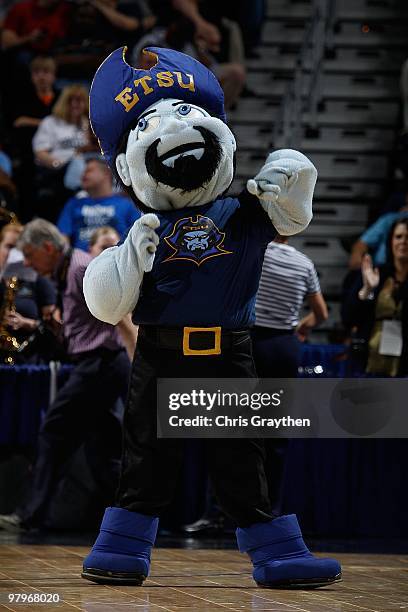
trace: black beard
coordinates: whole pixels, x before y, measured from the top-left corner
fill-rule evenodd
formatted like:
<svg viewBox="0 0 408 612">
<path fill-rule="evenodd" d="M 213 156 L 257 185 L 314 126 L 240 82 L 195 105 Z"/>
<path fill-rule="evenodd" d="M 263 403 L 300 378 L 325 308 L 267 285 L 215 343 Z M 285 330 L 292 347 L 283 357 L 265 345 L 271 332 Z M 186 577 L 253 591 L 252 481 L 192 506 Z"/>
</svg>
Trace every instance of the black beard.
<svg viewBox="0 0 408 612">
<path fill-rule="evenodd" d="M 162 160 L 167 158 L 177 153 L 178 147 L 167 153 L 160 158 L 157 153 L 157 149 L 160 139 L 153 142 L 146 151 L 146 168 L 149 175 L 156 181 L 167 185 L 183 192 L 189 192 L 204 187 L 212 179 L 218 168 L 222 157 L 222 150 L 219 140 L 215 134 L 206 128 L 197 126 L 193 128 L 198 131 L 204 139 L 204 143 L 193 143 L 198 146 L 200 144 L 204 149 L 204 153 L 200 159 L 196 159 L 193 154 L 187 154 L 175 160 L 174 167 L 170 167 L 165 165 Z M 181 148 L 186 145 L 181 145 L 180 150 Z"/>
</svg>

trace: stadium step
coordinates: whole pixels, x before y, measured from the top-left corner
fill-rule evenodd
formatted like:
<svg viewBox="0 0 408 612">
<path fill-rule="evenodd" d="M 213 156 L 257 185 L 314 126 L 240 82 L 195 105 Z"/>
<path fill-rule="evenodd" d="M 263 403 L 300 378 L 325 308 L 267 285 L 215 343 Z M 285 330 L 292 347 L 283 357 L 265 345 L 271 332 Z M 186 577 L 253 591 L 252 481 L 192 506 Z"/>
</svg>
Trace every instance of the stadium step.
<svg viewBox="0 0 408 612">
<path fill-rule="evenodd" d="M 390 100 L 395 101 L 400 98 L 399 79 L 395 76 L 373 75 L 366 75 L 362 74 L 356 75 L 324 73 L 322 80 L 322 96 L 343 100 Z M 288 86 L 293 80 L 293 74 L 289 72 L 272 72 L 268 74 L 261 72 L 250 72 L 247 78 L 248 87 L 262 96 L 266 97 L 271 95 L 278 96 L 284 95 Z M 307 82 L 304 82 L 303 96 L 307 95 Z"/>
<path fill-rule="evenodd" d="M 388 165 L 388 160 L 384 154 L 343 154 L 339 152 L 327 154 L 319 153 L 312 153 L 308 156 L 318 169 L 320 178 L 326 180 L 330 180 L 335 182 L 340 179 L 353 179 L 358 180 L 365 179 L 374 181 L 386 176 Z M 237 176 L 255 176 L 265 161 L 266 156 L 260 153 L 254 154 L 244 151 L 238 151 L 237 156 Z"/>
<path fill-rule="evenodd" d="M 406 19 L 390 21 L 379 21 L 375 23 L 369 21 L 369 16 L 366 20 L 359 20 L 351 21 L 336 19 L 336 28 L 332 41 L 333 47 L 358 48 L 406 48 Z M 271 19 L 266 22 L 262 34 L 262 42 L 266 45 L 300 46 L 303 40 L 305 28 L 305 19 L 281 21 Z"/>
<path fill-rule="evenodd" d="M 334 127 L 339 126 L 349 127 L 353 126 L 370 127 L 374 125 L 378 128 L 384 127 L 394 129 L 400 108 L 398 101 L 380 101 L 360 100 L 356 101 L 342 100 L 335 100 L 325 97 L 316 117 L 318 126 Z M 255 97 L 244 98 L 239 101 L 236 109 L 228 112 L 228 120 L 234 130 L 237 125 L 250 125 L 261 128 L 267 126 L 272 127 L 275 121 L 280 119 L 280 102 L 278 98 L 274 99 Z M 305 125 L 309 125 L 313 118 L 305 112 L 304 119 Z"/>
<path fill-rule="evenodd" d="M 340 19 L 367 20 L 373 21 L 396 20 L 396 11 L 403 17 L 408 18 L 408 8 L 405 1 L 385 0 L 336 0 L 336 5 L 337 13 Z M 284 0 L 274 0 L 268 3 L 267 10 L 267 15 L 269 19 L 281 20 L 292 19 L 306 19 L 310 17 L 312 10 L 312 5 L 311 0 L 298 0 L 291 2 Z"/>
<path fill-rule="evenodd" d="M 377 47 L 371 49 L 349 48 L 341 49 L 334 52 L 332 57 L 325 59 L 323 66 L 325 71 L 353 74 L 378 74 L 382 72 L 388 74 L 399 74 L 400 65 L 406 58 L 406 49 L 385 49 Z M 275 71 L 291 71 L 295 70 L 299 54 L 291 48 L 282 48 L 278 46 L 262 47 L 259 58 L 247 60 L 247 66 L 249 70 L 270 72 Z M 309 59 L 305 64 L 305 70 L 310 70 L 311 63 Z"/>
<path fill-rule="evenodd" d="M 382 151 L 391 151 L 395 140 L 395 130 L 391 129 L 361 128 L 357 126 L 346 128 L 320 127 L 317 133 L 313 133 L 313 137 L 306 136 L 308 131 L 304 129 L 305 135 L 298 147 L 306 152 L 346 152 L 355 153 L 378 152 L 378 142 L 382 142 Z M 273 141 L 273 126 L 235 125 L 234 130 L 239 150 L 263 150 L 268 151 L 272 148 L 283 148 L 285 143 L 280 144 L 279 140 Z"/>
</svg>

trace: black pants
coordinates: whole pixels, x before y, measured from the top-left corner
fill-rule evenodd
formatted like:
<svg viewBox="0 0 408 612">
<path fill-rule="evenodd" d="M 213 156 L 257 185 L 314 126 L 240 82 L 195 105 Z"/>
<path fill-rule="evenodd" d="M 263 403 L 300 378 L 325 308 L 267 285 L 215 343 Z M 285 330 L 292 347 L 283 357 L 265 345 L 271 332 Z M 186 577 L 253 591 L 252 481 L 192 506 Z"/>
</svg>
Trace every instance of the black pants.
<svg viewBox="0 0 408 612">
<path fill-rule="evenodd" d="M 178 350 L 160 348 L 155 342 L 145 337 L 141 329 L 132 369 L 130 389 L 124 419 L 124 448 L 120 484 L 118 492 L 117 506 L 151 516 L 159 516 L 173 499 L 183 460 L 183 439 L 158 439 L 156 431 L 156 381 L 157 377 L 176 378 L 252 378 L 256 376 L 249 335 L 235 344 L 227 351 L 220 355 L 202 356 L 185 356 Z M 208 459 L 208 467 L 215 493 L 222 508 L 239 526 L 244 527 L 254 523 L 272 520 L 264 468 L 264 446 L 262 440 L 239 439 L 211 439 L 205 441 Z"/>
<path fill-rule="evenodd" d="M 259 378 L 296 378 L 298 375 L 298 369 L 301 364 L 301 343 L 292 331 L 278 330 L 260 326 L 255 326 L 252 331 L 252 336 L 254 351 L 254 357 Z"/>
<path fill-rule="evenodd" d="M 260 378 L 296 378 L 301 361 L 301 343 L 293 332 L 258 326 L 254 326 L 251 334 L 253 342 L 254 357 L 257 373 Z M 266 457 L 265 468 L 269 485 L 269 491 L 271 506 L 275 513 L 281 514 L 286 461 L 289 445 L 289 440 L 284 438 L 271 438 L 266 440 L 265 445 Z"/>
<path fill-rule="evenodd" d="M 114 490 L 118 475 L 115 465 L 121 454 L 121 424 L 115 412 L 116 401 L 126 395 L 130 371 L 130 363 L 125 351 L 110 351 L 101 349 L 83 356 L 78 362 L 46 414 L 39 434 L 37 458 L 33 472 L 32 490 L 27 504 L 18 513 L 27 525 L 39 525 L 43 519 L 63 465 L 80 445 L 86 441 L 86 452 L 88 463 L 97 484 L 105 490 Z"/>
</svg>

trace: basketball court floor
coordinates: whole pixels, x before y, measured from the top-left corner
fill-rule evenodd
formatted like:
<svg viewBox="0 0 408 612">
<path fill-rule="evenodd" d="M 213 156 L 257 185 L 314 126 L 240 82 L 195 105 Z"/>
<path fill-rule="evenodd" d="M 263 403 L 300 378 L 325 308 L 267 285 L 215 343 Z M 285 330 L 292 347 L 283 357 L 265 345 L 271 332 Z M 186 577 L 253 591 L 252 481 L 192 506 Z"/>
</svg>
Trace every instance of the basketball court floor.
<svg viewBox="0 0 408 612">
<path fill-rule="evenodd" d="M 246 557 L 235 550 L 160 548 L 154 549 L 151 575 L 142 587 L 102 586 L 83 580 L 80 576 L 82 561 L 90 546 L 19 544 L 10 539 L 0 544 L 0 609 L 18 612 L 26 610 L 44 611 L 57 610 L 97 612 L 125 611 L 156 612 L 165 611 L 178 612 L 227 610 L 231 611 L 318 612 L 379 612 L 408 610 L 408 556 L 401 554 L 368 554 L 344 553 L 335 555 L 343 564 L 343 581 L 332 586 L 314 590 L 275 590 L 258 588 L 251 578 L 251 567 Z"/>
</svg>

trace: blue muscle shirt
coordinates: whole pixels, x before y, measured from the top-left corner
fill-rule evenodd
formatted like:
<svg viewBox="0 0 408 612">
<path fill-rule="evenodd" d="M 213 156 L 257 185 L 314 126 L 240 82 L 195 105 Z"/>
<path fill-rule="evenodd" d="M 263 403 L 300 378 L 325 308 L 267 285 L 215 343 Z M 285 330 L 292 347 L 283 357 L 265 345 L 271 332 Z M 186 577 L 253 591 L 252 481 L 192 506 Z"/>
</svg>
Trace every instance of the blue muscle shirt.
<svg viewBox="0 0 408 612">
<path fill-rule="evenodd" d="M 117 194 L 113 194 L 110 196 L 102 198 L 80 197 L 73 197 L 66 203 L 61 213 L 57 223 L 58 229 L 63 233 L 70 237 L 72 247 L 88 251 L 89 240 L 93 232 L 99 227 L 108 225 L 117 230 L 120 235 L 121 239 L 125 238 L 128 231 L 135 221 L 140 217 L 140 213 L 130 199 Z"/>
<path fill-rule="evenodd" d="M 238 198 L 222 198 L 202 206 L 166 212 L 154 211 L 160 221 L 160 226 L 156 231 L 160 238 L 152 271 L 144 275 L 139 299 L 133 314 L 134 323 L 167 326 L 221 326 L 227 329 L 246 327 L 254 323 L 254 308 L 266 245 L 277 235 L 272 223 L 256 197 L 245 192 Z"/>
</svg>

